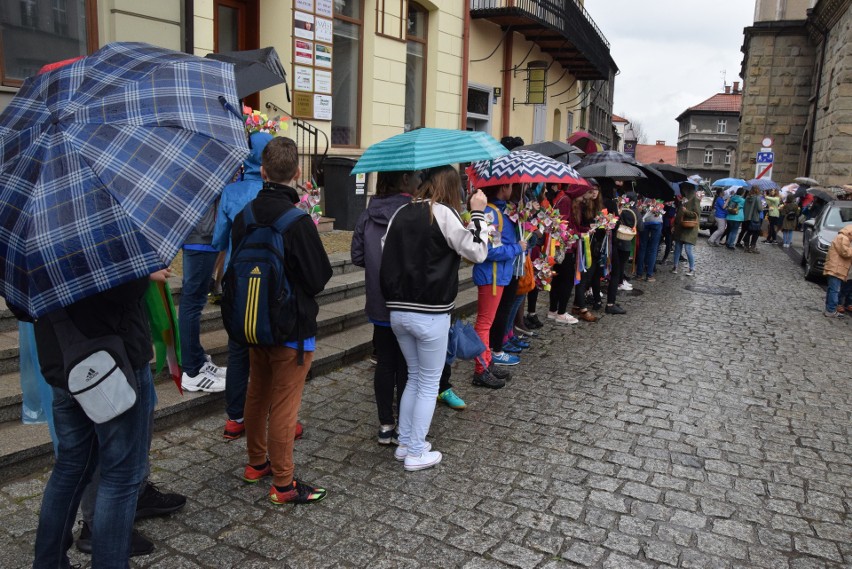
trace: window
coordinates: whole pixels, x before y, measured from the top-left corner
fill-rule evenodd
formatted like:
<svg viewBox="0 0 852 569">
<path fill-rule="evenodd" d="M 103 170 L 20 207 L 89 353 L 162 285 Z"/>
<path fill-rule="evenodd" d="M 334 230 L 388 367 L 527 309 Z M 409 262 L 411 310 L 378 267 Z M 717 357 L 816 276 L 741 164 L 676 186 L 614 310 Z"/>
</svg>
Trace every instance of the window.
<svg viewBox="0 0 852 569">
<path fill-rule="evenodd" d="M 728 149 L 725 152 L 724 164 L 726 165 L 730 165 L 731 164 L 732 150 Z"/>
<path fill-rule="evenodd" d="M 95 50 L 97 46 L 96 0 L 19 0 L 4 2 L 4 9 L 0 11 L 0 27 L 2 31 L 0 43 L 0 81 L 3 85 L 19 87 L 24 79 L 35 74 L 46 64 L 85 55 Z"/>
<path fill-rule="evenodd" d="M 574 133 L 574 113 L 570 111 L 567 114 L 567 133 L 566 131 L 567 136 L 569 136 Z"/>
<path fill-rule="evenodd" d="M 723 119 L 719 119 L 717 125 L 717 133 L 721 134 L 725 134 L 727 131 L 727 120 Z"/>
<path fill-rule="evenodd" d="M 52 12 L 53 18 L 53 25 L 54 33 L 63 36 L 67 36 L 68 32 L 67 5 L 67 0 L 53 0 Z"/>
<path fill-rule="evenodd" d="M 711 148 L 707 148 L 709 149 L 705 149 L 704 156 L 704 164 L 712 164 L 713 162 L 713 149 Z"/>
<path fill-rule="evenodd" d="M 469 83 L 468 88 L 467 113 L 467 121 L 466 126 L 467 130 L 483 131 L 490 133 L 490 125 L 492 109 L 492 101 L 493 91 L 491 86 Z"/>
<path fill-rule="evenodd" d="M 408 11 L 406 74 L 405 99 L 404 130 L 408 131 L 424 125 L 425 84 L 428 22 L 428 13 L 422 6 L 410 1 Z"/>
<path fill-rule="evenodd" d="M 336 146 L 357 146 L 359 142 L 360 95 L 361 91 L 360 84 L 363 16 L 362 9 L 362 0 L 335 0 L 334 7 L 333 44 L 334 64 L 332 76 L 332 90 L 335 103 L 332 107 L 332 128 L 331 145 Z"/>
</svg>

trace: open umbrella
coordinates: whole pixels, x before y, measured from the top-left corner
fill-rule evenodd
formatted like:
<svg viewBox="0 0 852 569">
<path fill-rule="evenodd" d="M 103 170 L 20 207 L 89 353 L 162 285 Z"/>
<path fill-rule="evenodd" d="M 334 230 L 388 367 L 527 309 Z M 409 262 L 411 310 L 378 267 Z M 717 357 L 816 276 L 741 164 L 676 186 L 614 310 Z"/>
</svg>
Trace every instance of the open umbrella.
<svg viewBox="0 0 852 569">
<path fill-rule="evenodd" d="M 218 99 L 237 102 L 232 65 L 139 43 L 113 43 L 74 63 L 26 80 L 0 118 L 0 294 L 10 303 L 35 317 L 168 266 L 185 239 L 249 153 L 242 122 L 224 109 Z"/>
<path fill-rule="evenodd" d="M 274 47 L 267 47 L 261 49 L 236 51 L 207 54 L 205 57 L 219 61 L 233 64 L 236 81 L 237 95 L 241 99 L 267 88 L 284 83 L 288 101 L 290 100 L 289 90 L 287 86 L 286 72 L 281 63 L 278 55 Z"/>
<path fill-rule="evenodd" d="M 761 178 L 755 178 L 747 181 L 749 186 L 756 187 L 762 191 L 767 191 L 773 189 L 778 189 L 779 185 L 774 181 L 769 179 Z"/>
<path fill-rule="evenodd" d="M 486 160 L 506 155 L 510 152 L 496 140 L 485 132 L 430 128 L 419 128 L 392 137 L 372 145 L 366 150 L 353 169 L 352 174 L 368 172 L 413 171 L 443 165 Z"/>
<path fill-rule="evenodd" d="M 578 167 L 578 172 L 583 176 L 587 178 L 607 178 L 624 181 L 629 180 L 634 180 L 647 177 L 638 167 L 628 163 L 618 162 L 600 162 Z"/>
<path fill-rule="evenodd" d="M 640 194 L 646 197 L 666 201 L 672 201 L 677 193 L 675 189 L 676 184 L 667 180 L 659 171 L 640 164 L 635 166 L 645 174 L 644 178 L 637 179 L 632 182 L 635 190 Z"/>
<path fill-rule="evenodd" d="M 633 157 L 627 154 L 620 152 L 611 150 L 588 153 L 581 161 L 580 166 L 584 166 L 604 162 L 618 162 L 631 164 L 639 166 L 639 162 Z"/>
<path fill-rule="evenodd" d="M 577 131 L 567 138 L 567 142 L 574 145 L 579 148 L 584 152 L 588 154 L 598 152 L 603 150 L 603 146 L 590 134 L 584 131 Z"/>
<path fill-rule="evenodd" d="M 689 176 L 685 170 L 673 165 L 662 163 L 643 164 L 658 171 L 670 182 L 682 182 L 688 180 Z"/>
<path fill-rule="evenodd" d="M 837 199 L 837 194 L 833 192 L 828 189 L 819 187 L 807 189 L 807 193 L 812 195 L 816 198 L 820 199 L 824 201 L 829 202 Z"/>
<path fill-rule="evenodd" d="M 729 187 L 733 186 L 740 187 L 746 187 L 750 184 L 748 182 L 742 179 L 732 178 L 724 178 L 712 182 L 711 187 L 715 186 L 718 187 Z"/>
<path fill-rule="evenodd" d="M 583 152 L 580 148 L 562 141 L 555 140 L 529 144 L 515 148 L 514 150 L 526 150 L 538 153 L 548 157 L 555 158 L 576 152 Z"/>
<path fill-rule="evenodd" d="M 809 186 L 818 186 L 820 185 L 818 181 L 812 178 L 808 177 L 798 177 L 793 180 L 800 185 Z"/>
<path fill-rule="evenodd" d="M 497 158 L 492 161 L 486 160 L 475 162 L 467 170 L 468 176 L 472 185 L 477 188 L 516 183 L 557 183 L 589 186 L 578 172 L 568 165 L 537 153 L 525 150 L 516 150 L 507 155 Z"/>
</svg>

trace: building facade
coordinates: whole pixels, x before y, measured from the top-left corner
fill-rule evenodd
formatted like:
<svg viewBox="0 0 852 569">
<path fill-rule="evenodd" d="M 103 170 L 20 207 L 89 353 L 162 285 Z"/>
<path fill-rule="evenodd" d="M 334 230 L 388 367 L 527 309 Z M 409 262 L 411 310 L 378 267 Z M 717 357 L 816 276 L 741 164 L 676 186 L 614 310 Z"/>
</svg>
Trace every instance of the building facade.
<svg viewBox="0 0 852 569">
<path fill-rule="evenodd" d="M 609 43 L 578 0 L 514 2 L 507 0 L 149 0 L 0 0 L 3 38 L 1 63 L 0 107 L 5 106 L 23 79 L 47 63 L 89 53 L 112 41 L 142 41 L 203 56 L 207 53 L 274 46 L 288 74 L 290 101 L 283 85 L 267 89 L 246 102 L 274 114 L 286 113 L 313 128 L 311 152 L 333 155 L 357 157 L 371 144 L 416 127 L 462 128 L 487 131 L 495 137 L 518 136 L 528 142 L 566 138 L 575 130 L 588 130 L 606 145 L 612 145 L 612 96 L 616 66 L 609 54 Z"/>
<path fill-rule="evenodd" d="M 734 172 L 737 176 L 753 175 L 755 156 L 765 138 L 772 139 L 774 154 L 773 179 L 785 183 L 798 176 L 810 176 L 825 185 L 848 184 L 852 178 L 852 48 L 852 2 L 848 0 L 788 0 L 784 2 L 770 2 L 763 0 L 756 4 L 754 25 L 744 30 L 742 75 L 746 81 L 744 93 L 738 160 Z"/>
<path fill-rule="evenodd" d="M 737 81 L 731 86 L 726 86 L 724 92 L 716 94 L 699 104 L 689 108 L 678 116 L 679 130 L 677 146 L 677 166 L 699 175 L 703 178 L 713 180 L 729 176 L 735 159 L 742 101 L 742 95 Z"/>
</svg>

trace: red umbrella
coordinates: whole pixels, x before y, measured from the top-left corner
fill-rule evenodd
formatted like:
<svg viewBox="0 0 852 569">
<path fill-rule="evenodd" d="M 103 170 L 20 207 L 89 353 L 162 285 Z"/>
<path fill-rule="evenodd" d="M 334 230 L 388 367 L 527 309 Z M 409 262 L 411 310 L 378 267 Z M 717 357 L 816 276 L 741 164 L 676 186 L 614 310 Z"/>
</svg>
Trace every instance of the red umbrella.
<svg viewBox="0 0 852 569">
<path fill-rule="evenodd" d="M 478 188 L 516 183 L 556 183 L 589 186 L 576 170 L 567 164 L 528 150 L 515 150 L 509 154 L 492 160 L 484 160 L 473 163 L 467 170 L 468 176 L 473 187 Z"/>
<path fill-rule="evenodd" d="M 592 135 L 584 131 L 577 131 L 568 138 L 567 142 L 576 146 L 582 150 L 587 154 L 603 151 L 603 147 Z"/>
</svg>

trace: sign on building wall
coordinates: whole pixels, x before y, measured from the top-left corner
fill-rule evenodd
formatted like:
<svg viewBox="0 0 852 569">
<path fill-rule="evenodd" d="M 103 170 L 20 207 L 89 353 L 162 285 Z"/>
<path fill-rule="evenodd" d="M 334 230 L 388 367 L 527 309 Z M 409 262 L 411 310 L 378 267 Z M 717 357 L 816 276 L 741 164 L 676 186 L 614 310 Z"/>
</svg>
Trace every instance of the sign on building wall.
<svg viewBox="0 0 852 569">
<path fill-rule="evenodd" d="M 293 60 L 293 115 L 300 118 L 329 121 L 332 117 L 331 78 L 333 63 L 333 4 L 331 0 L 296 0 L 293 15 L 293 39 L 294 43 Z"/>
<path fill-rule="evenodd" d="M 772 172 L 774 164 L 774 154 L 771 147 L 773 142 L 771 138 L 765 137 L 762 142 L 763 146 L 756 156 L 756 167 L 755 178 L 760 179 L 772 180 Z"/>
</svg>

